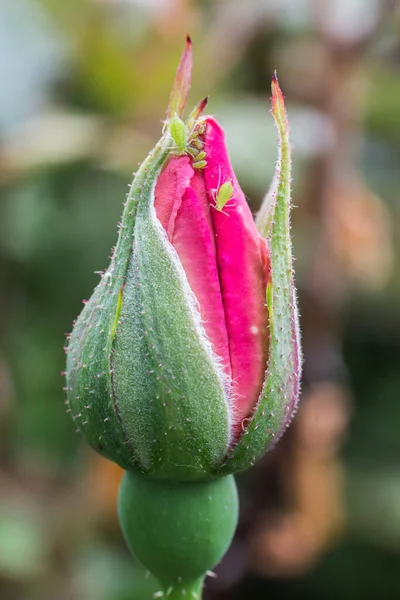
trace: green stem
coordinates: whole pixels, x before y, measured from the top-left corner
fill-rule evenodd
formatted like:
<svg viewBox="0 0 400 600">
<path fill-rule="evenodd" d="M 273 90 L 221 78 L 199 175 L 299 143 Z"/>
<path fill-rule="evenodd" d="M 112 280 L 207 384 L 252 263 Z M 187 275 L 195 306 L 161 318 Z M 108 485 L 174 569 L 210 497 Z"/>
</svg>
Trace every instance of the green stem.
<svg viewBox="0 0 400 600">
<path fill-rule="evenodd" d="M 204 580 L 202 576 L 200 579 L 194 582 L 190 583 L 184 582 L 177 584 L 173 587 L 166 588 L 164 591 L 164 596 L 160 597 L 170 600 L 201 600 Z"/>
</svg>

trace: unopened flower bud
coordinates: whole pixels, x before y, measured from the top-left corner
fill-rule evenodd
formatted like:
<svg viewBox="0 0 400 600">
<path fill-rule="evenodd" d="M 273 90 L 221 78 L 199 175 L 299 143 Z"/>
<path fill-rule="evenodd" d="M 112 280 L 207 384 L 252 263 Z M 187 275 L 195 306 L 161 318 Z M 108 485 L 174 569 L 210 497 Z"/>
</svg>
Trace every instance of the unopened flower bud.
<svg viewBox="0 0 400 600">
<path fill-rule="evenodd" d="M 118 239 L 111 262 L 75 324 L 68 345 L 67 376 L 68 402 L 77 427 L 96 450 L 121 465 L 124 469 L 161 478 L 185 481 L 207 479 L 248 468 L 278 439 L 288 423 L 297 403 L 301 363 L 289 226 L 290 198 L 290 155 L 286 114 L 277 79 L 272 82 L 272 113 L 278 126 L 280 159 L 277 167 L 276 188 L 268 218 L 263 220 L 258 230 L 229 160 L 223 130 L 213 117 L 203 115 L 206 99 L 197 106 L 186 123 L 182 117 L 190 84 L 191 48 L 188 42 L 175 80 L 163 135 L 134 178 L 124 209 Z"/>
</svg>

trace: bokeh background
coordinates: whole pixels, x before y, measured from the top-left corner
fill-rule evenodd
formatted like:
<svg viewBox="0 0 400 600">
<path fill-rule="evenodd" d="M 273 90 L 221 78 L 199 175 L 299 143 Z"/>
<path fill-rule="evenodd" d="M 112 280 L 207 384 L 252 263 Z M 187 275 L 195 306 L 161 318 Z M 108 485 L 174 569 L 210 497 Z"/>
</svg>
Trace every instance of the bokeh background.
<svg viewBox="0 0 400 600">
<path fill-rule="evenodd" d="M 209 108 L 225 128 L 232 161 L 253 210 L 257 210 L 271 178 L 276 160 L 276 135 L 269 110 L 270 78 L 276 68 L 289 110 L 294 151 L 293 230 L 305 356 L 302 402 L 293 426 L 278 447 L 249 472 L 239 477 L 242 516 L 233 546 L 206 586 L 205 599 L 388 600 L 400 598 L 400 276 L 395 267 L 399 249 L 400 211 L 400 8 L 396 3 L 379 0 L 67 0 L 1 0 L 0 5 L 0 336 L 0 600 L 147 600 L 158 587 L 129 556 L 117 525 L 115 503 L 121 471 L 85 446 L 64 408 L 63 381 L 65 335 L 99 278 L 94 272 L 105 269 L 130 178 L 159 136 L 172 80 L 187 31 L 194 41 L 195 67 L 191 104 L 210 93 Z"/>
</svg>

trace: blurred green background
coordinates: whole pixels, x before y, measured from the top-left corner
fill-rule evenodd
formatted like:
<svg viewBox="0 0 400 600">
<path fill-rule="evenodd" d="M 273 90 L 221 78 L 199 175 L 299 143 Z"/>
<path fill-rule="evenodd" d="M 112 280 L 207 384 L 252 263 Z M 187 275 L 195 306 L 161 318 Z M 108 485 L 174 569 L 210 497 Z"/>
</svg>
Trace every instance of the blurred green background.
<svg viewBox="0 0 400 600">
<path fill-rule="evenodd" d="M 295 422 L 278 447 L 250 472 L 240 476 L 241 520 L 233 546 L 206 586 L 205 599 L 299 599 L 382 600 L 400 598 L 400 273 L 395 269 L 399 248 L 400 214 L 400 7 L 394 2 L 379 0 L 68 0 L 3 0 L 0 4 L 0 333 L 0 600 L 146 600 L 158 587 L 128 555 L 116 521 L 115 502 L 121 471 L 99 457 L 83 444 L 64 408 L 63 381 L 65 334 L 98 280 L 95 272 L 106 268 L 127 188 L 136 168 L 160 135 L 172 80 L 187 31 L 194 41 L 195 69 L 190 104 L 210 93 L 209 109 L 224 126 L 233 164 L 253 210 L 257 211 L 272 175 L 276 158 L 276 135 L 269 112 L 270 78 L 276 68 L 287 100 L 294 152 L 293 233 L 305 355 L 303 397 Z"/>
</svg>

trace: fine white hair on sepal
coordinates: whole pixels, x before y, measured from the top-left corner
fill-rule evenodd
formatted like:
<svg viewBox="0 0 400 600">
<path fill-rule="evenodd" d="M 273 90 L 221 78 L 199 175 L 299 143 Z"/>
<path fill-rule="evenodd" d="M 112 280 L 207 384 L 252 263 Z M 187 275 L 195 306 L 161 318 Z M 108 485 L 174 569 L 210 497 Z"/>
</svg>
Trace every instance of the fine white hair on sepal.
<svg viewBox="0 0 400 600">
<path fill-rule="evenodd" d="M 150 208 L 150 215 L 165 250 L 172 260 L 175 267 L 186 298 L 192 319 L 193 328 L 196 332 L 199 342 L 209 357 L 210 361 L 210 368 L 214 370 L 221 385 L 221 391 L 226 403 L 228 419 L 228 428 L 229 432 L 228 447 L 232 441 L 232 430 L 235 419 L 235 408 L 234 398 L 232 392 L 232 380 L 225 372 L 223 366 L 221 357 L 216 354 L 204 328 L 199 309 L 199 303 L 193 291 L 190 286 L 185 272 L 178 255 L 175 249 L 169 241 L 167 235 L 156 214 L 155 206 L 153 202 Z"/>
</svg>

